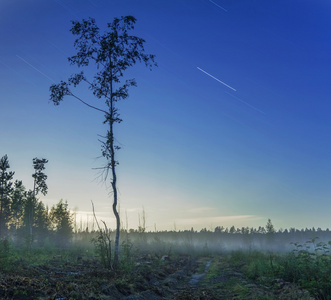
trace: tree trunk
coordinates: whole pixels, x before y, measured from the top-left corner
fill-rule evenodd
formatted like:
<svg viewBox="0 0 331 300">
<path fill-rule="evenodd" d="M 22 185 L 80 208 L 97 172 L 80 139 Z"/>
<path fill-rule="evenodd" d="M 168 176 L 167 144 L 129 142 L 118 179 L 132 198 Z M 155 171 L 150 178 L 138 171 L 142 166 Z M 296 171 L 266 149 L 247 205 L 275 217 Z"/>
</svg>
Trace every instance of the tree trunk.
<svg viewBox="0 0 331 300">
<path fill-rule="evenodd" d="M 114 267 L 117 268 L 118 266 L 119 260 L 118 255 L 119 257 L 119 245 L 120 225 L 120 218 L 119 214 L 117 210 L 117 201 L 118 203 L 117 194 L 117 187 L 116 185 L 117 181 L 116 172 L 115 168 L 116 164 L 114 148 L 113 130 L 112 125 L 114 124 L 111 124 L 111 159 L 112 177 L 112 181 L 111 183 L 113 191 L 113 212 L 115 216 L 116 220 L 116 235 L 115 239 L 114 260 Z"/>
<path fill-rule="evenodd" d="M 114 267 L 117 268 L 119 263 L 119 244 L 120 226 L 120 217 L 117 210 L 117 195 L 116 178 L 115 170 L 113 170 L 113 175 L 114 177 L 115 175 L 115 181 L 113 177 L 113 180 L 112 184 L 114 196 L 113 208 L 113 212 L 116 218 L 116 235 L 115 240 L 114 259 Z"/>
<path fill-rule="evenodd" d="M 116 222 L 116 233 L 115 240 L 114 259 L 113 264 L 114 268 L 117 268 L 119 264 L 119 246 L 120 224 L 120 218 L 119 214 L 117 210 L 117 205 L 118 201 L 117 194 L 117 186 L 116 165 L 115 155 L 114 136 L 113 131 L 114 117 L 115 111 L 113 105 L 113 87 L 111 82 L 111 89 L 110 112 L 110 143 L 111 161 L 112 179 L 111 186 L 112 184 L 113 194 L 113 207 L 112 205 L 114 216 L 115 214 Z"/>
</svg>

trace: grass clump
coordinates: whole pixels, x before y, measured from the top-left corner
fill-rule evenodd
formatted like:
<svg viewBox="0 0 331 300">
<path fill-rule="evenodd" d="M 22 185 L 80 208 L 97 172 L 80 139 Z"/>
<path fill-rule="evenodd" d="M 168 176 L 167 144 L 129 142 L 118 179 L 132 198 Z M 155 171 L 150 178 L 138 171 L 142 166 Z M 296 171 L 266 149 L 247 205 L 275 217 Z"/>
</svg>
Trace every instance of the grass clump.
<svg viewBox="0 0 331 300">
<path fill-rule="evenodd" d="M 317 299 L 331 299 L 331 254 L 330 248 L 331 242 L 328 243 L 320 242 L 316 239 L 311 239 L 304 244 L 294 243 L 295 249 L 289 253 L 283 254 L 277 254 L 269 252 L 249 251 L 235 251 L 227 256 L 227 262 L 235 269 L 244 274 L 247 280 L 275 289 L 279 289 L 280 287 L 292 284 L 297 286 L 302 290 L 308 291 L 310 295 Z M 235 288 L 234 284 L 231 288 Z"/>
<path fill-rule="evenodd" d="M 2 271 L 10 271 L 12 267 L 12 262 L 15 258 L 15 255 L 13 251 L 9 241 L 6 239 L 1 239 L 0 242 L 0 267 Z"/>
<path fill-rule="evenodd" d="M 317 239 L 313 239 L 304 244 L 300 244 L 296 243 L 294 244 L 296 248 L 290 253 L 283 258 L 283 265 L 282 276 L 285 280 L 299 284 L 302 288 L 306 289 L 318 299 L 331 299 L 331 284 L 330 286 L 331 278 L 331 263 L 330 248 L 331 242 L 327 243 L 317 242 Z"/>
</svg>

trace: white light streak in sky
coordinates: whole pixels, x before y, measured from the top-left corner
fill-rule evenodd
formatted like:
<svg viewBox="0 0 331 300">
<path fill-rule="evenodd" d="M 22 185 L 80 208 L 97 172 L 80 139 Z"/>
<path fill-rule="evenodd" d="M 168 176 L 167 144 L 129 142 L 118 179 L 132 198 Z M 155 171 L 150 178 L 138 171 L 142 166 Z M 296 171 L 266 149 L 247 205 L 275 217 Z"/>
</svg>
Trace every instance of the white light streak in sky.
<svg viewBox="0 0 331 300">
<path fill-rule="evenodd" d="M 35 67 L 24 59 L 18 55 L 15 56 L 18 57 L 20 59 L 32 68 L 41 74 L 48 79 L 54 83 L 56 82 L 51 78 Z"/>
<path fill-rule="evenodd" d="M 212 3 L 226 12 L 228 12 L 226 9 L 214 2 L 210 0 L 208 1 Z"/>
<path fill-rule="evenodd" d="M 69 55 L 62 50 L 57 46 L 51 42 L 49 40 L 48 42 L 49 44 L 63 54 L 67 57 L 71 56 Z"/>
<path fill-rule="evenodd" d="M 231 94 L 227 92 L 226 92 L 227 94 L 241 102 L 246 105 L 260 113 L 264 114 L 265 116 L 265 113 L 257 108 L 251 105 L 238 97 Z"/>
<path fill-rule="evenodd" d="M 197 69 L 209 76 L 217 81 L 221 83 L 227 87 L 234 91 L 238 91 L 237 90 L 227 84 L 223 82 L 217 78 L 213 76 L 207 72 L 202 69 L 198 67 L 197 68 Z"/>
</svg>

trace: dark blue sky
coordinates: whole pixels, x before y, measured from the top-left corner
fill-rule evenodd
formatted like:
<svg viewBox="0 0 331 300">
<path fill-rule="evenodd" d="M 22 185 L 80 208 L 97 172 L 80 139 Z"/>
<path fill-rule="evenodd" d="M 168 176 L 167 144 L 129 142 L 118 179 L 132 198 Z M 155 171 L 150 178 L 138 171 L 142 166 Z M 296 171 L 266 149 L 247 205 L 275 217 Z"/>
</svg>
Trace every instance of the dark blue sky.
<svg viewBox="0 0 331 300">
<path fill-rule="evenodd" d="M 103 163 L 96 158 L 101 154 L 97 134 L 104 134 L 103 115 L 91 110 L 69 97 L 58 108 L 49 103 L 49 85 L 64 79 L 78 70 L 68 64 L 67 58 L 75 53 L 73 47 L 74 38 L 70 32 L 71 20 L 94 17 L 101 29 L 116 16 L 132 15 L 138 19 L 134 34 L 146 39 L 146 51 L 155 54 L 159 66 L 151 72 L 140 65 L 129 71 L 128 78 L 135 77 L 139 86 L 131 90 L 129 99 L 118 105 L 124 122 L 116 128 L 117 139 L 122 146 L 119 156 L 119 183 L 122 214 L 128 212 L 130 228 L 137 226 L 138 214 L 145 207 L 148 227 L 179 228 L 227 226 L 263 226 L 270 217 L 276 227 L 330 227 L 329 217 L 331 189 L 331 107 L 330 103 L 331 55 L 331 3 L 327 0 L 308 1 L 298 0 L 252 0 L 232 1 L 184 0 L 180 1 L 90 0 L 83 1 L 73 0 L 2 0 L 0 4 L 0 125 L 2 129 L 0 143 L 1 155 L 7 154 L 18 179 L 22 179 L 27 187 L 31 189 L 32 157 L 48 157 L 49 194 L 43 200 L 51 206 L 62 198 L 67 200 L 72 208 L 91 214 L 90 200 L 94 201 L 97 209 L 104 218 L 112 219 L 110 201 L 104 186 L 94 179 L 99 175 L 93 168 Z M 103 107 L 90 94 L 80 89 L 79 94 L 88 102 Z"/>
</svg>

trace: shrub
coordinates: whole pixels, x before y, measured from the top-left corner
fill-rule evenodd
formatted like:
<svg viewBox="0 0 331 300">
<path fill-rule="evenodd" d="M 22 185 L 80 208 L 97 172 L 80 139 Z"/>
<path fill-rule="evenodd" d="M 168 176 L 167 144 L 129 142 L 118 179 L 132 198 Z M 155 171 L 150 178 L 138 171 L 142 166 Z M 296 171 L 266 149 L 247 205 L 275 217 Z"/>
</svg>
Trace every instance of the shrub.
<svg viewBox="0 0 331 300">
<path fill-rule="evenodd" d="M 331 267 L 331 256 L 329 255 L 330 249 L 330 241 L 328 244 L 320 242 L 316 244 L 317 239 L 313 239 L 304 244 L 294 244 L 296 248 L 292 252 L 285 256 L 284 255 L 283 272 L 282 277 L 287 281 L 293 282 L 298 284 L 303 288 L 307 290 L 318 299 L 331 299 L 331 288 L 330 284 L 331 280 L 331 275 L 330 271 Z"/>
</svg>

